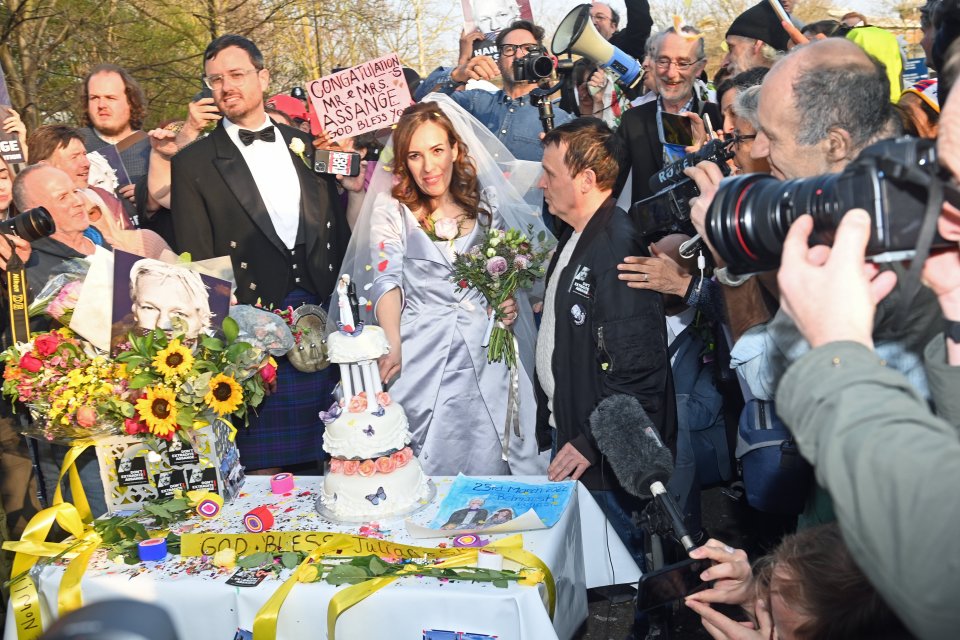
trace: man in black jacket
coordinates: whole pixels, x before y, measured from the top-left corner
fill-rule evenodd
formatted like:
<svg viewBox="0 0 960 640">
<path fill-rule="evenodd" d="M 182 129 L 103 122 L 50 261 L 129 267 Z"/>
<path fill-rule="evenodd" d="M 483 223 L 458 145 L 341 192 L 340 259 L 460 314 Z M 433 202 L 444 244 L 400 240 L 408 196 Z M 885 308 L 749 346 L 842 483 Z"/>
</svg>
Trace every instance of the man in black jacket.
<svg viewBox="0 0 960 640">
<path fill-rule="evenodd" d="M 675 401 L 667 353 L 664 317 L 660 295 L 652 291 L 625 288 L 619 280 L 617 266 L 624 256 L 646 251 L 626 213 L 615 206 L 611 194 L 624 154 L 623 143 L 602 121 L 583 117 L 554 129 L 544 137 L 543 175 L 540 184 L 550 209 L 568 225 L 549 268 L 544 311 L 537 347 L 538 441 L 542 451 L 554 446 L 555 454 L 547 472 L 550 480 L 581 479 L 594 493 L 620 535 L 630 545 L 635 532 L 628 515 L 631 502 L 601 454 L 590 431 L 590 415 L 603 398 L 617 393 L 636 397 L 662 437 L 672 448 L 676 435 Z"/>
<path fill-rule="evenodd" d="M 627 160 L 623 164 L 615 192 L 619 194 L 631 172 L 631 202 L 636 202 L 653 194 L 648 184 L 650 177 L 668 164 L 682 157 L 684 149 L 666 145 L 662 113 L 678 114 L 693 113 L 701 117 L 708 114 L 712 128 L 722 126 L 722 119 L 717 105 L 708 102 L 698 94 L 696 80 L 706 64 L 704 42 L 698 31 L 692 27 L 684 26 L 679 34 L 673 27 L 656 36 L 657 47 L 651 67 L 656 83 L 658 98 L 627 111 L 623 114 L 617 134 L 627 145 Z"/>
</svg>

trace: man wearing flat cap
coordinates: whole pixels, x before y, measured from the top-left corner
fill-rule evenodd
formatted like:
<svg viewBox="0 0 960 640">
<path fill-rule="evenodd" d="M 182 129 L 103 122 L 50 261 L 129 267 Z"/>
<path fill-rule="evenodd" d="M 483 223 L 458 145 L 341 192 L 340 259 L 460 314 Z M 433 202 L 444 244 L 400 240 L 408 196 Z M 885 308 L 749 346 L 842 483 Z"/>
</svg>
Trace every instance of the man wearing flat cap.
<svg viewBox="0 0 960 640">
<path fill-rule="evenodd" d="M 767 1 L 764 0 L 743 12 L 732 22 L 725 36 L 725 42 L 727 53 L 722 62 L 722 67 L 728 69 L 731 77 L 755 67 L 771 67 L 782 52 L 786 51 L 789 40 L 789 36 L 780 23 L 780 18 Z"/>
</svg>

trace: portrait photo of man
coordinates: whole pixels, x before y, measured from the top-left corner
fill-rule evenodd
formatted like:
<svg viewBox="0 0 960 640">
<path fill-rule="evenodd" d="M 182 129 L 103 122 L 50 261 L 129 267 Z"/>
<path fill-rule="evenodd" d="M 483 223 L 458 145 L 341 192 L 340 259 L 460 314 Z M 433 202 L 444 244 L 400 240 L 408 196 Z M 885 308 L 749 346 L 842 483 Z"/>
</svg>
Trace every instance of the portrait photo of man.
<svg viewBox="0 0 960 640">
<path fill-rule="evenodd" d="M 172 264 L 118 252 L 115 262 L 113 327 L 111 341 L 115 351 L 127 341 L 130 333 L 142 336 L 156 329 L 164 331 L 168 337 L 181 336 L 185 344 L 193 346 L 202 334 L 213 334 L 229 311 L 230 283 L 197 272 L 184 265 Z"/>
</svg>

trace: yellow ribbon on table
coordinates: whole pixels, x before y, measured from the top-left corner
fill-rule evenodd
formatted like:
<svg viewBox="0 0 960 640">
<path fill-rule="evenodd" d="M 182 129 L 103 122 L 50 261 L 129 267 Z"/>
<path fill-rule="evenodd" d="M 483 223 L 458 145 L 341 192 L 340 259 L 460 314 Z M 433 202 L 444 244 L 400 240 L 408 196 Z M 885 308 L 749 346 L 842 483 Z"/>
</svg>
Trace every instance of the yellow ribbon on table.
<svg viewBox="0 0 960 640">
<path fill-rule="evenodd" d="M 369 539 L 345 534 L 336 534 L 325 543 L 313 550 L 263 606 L 255 617 L 253 633 L 256 640 L 275 640 L 280 609 L 293 587 L 299 582 L 312 582 L 318 570 L 312 565 L 325 556 L 333 554 L 348 557 L 372 554 L 361 541 L 369 543 Z M 361 583 L 343 589 L 332 598 L 328 606 L 327 627 L 328 640 L 334 640 L 336 621 L 343 612 L 405 574 L 413 575 L 423 570 L 422 566 L 414 563 L 406 566 L 401 573 L 392 576 L 372 578 Z M 522 536 L 518 534 L 491 543 L 482 549 L 495 551 L 508 559 L 527 567 L 533 567 L 540 572 L 547 589 L 549 614 L 552 619 L 555 610 L 556 590 L 554 579 L 547 565 L 534 554 L 523 549 Z M 476 565 L 479 548 L 433 548 L 394 544 L 387 541 L 375 541 L 381 545 L 388 547 L 392 555 L 414 558 L 444 559 L 435 566 L 447 568 Z"/>
<path fill-rule="evenodd" d="M 80 479 L 79 472 L 76 466 L 76 459 L 91 445 L 90 441 L 82 444 L 76 444 L 71 447 L 64 458 L 62 468 L 58 479 L 52 505 L 56 506 L 64 503 L 62 495 L 62 482 L 65 475 L 69 474 L 69 479 L 73 502 L 83 521 L 89 523 L 94 520 Z"/>
<path fill-rule="evenodd" d="M 58 610 L 60 616 L 82 606 L 80 583 L 90 558 L 102 540 L 92 528 L 85 526 L 81 513 L 73 504 L 61 502 L 39 512 L 28 523 L 20 540 L 3 543 L 3 549 L 15 552 L 11 576 L 13 580 L 10 589 L 18 640 L 32 640 L 42 635 L 42 624 L 37 589 L 29 573 L 40 558 L 50 558 L 72 553 L 78 554 L 68 566 L 61 581 L 58 596 Z M 55 521 L 65 530 L 74 536 L 75 540 L 57 543 L 45 541 Z"/>
</svg>

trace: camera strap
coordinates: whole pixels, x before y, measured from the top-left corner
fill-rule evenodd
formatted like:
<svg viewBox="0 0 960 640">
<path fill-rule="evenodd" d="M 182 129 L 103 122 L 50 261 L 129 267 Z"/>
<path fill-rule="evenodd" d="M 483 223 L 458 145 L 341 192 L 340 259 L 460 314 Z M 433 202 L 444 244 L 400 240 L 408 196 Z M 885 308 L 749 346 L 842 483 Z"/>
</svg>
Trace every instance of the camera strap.
<svg viewBox="0 0 960 640">
<path fill-rule="evenodd" d="M 16 248 L 12 241 L 4 237 L 10 248 L 11 255 L 7 262 L 6 274 L 7 296 L 8 309 L 12 339 L 12 344 L 30 341 L 28 306 L 28 283 L 24 263 L 16 252 Z"/>
<path fill-rule="evenodd" d="M 919 291 L 923 266 L 929 254 L 932 243 L 937 230 L 937 223 L 944 200 L 944 189 L 942 181 L 934 179 L 930 180 L 924 175 L 928 195 L 922 224 L 918 237 L 914 256 L 902 287 L 903 296 L 894 317 L 894 327 L 901 327 L 905 326 L 914 298 Z"/>
</svg>

